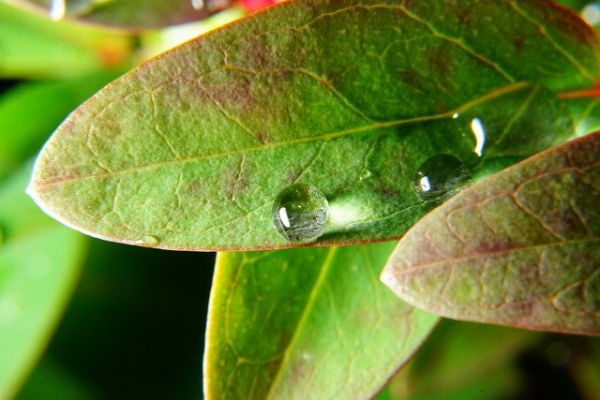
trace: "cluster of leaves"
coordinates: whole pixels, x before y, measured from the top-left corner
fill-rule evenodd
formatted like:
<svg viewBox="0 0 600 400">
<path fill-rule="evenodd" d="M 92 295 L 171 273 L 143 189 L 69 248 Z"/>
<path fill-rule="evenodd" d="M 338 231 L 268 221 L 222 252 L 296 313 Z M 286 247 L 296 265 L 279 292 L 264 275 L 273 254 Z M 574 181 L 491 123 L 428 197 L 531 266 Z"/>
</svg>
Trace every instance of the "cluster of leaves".
<svg viewBox="0 0 600 400">
<path fill-rule="evenodd" d="M 47 213 L 67 225 L 95 237 L 126 244 L 175 250 L 255 250 L 218 253 L 213 286 L 205 358 L 205 394 L 211 398 L 366 398 L 374 396 L 432 334 L 412 362 L 379 394 L 383 398 L 458 396 L 477 399 L 483 389 L 503 398 L 528 388 L 513 360 L 527 349 L 546 349 L 553 365 L 570 365 L 580 391 L 595 392 L 597 342 L 556 337 L 506 328 L 440 321 L 439 316 L 554 332 L 594 334 L 600 333 L 600 283 L 598 241 L 600 230 L 598 166 L 600 114 L 600 37 L 574 14 L 547 0 L 370 2 L 298 0 L 285 3 L 187 43 L 144 64 L 112 83 L 71 114 L 46 144 L 36 162 L 28 192 Z M 25 373 L 47 339 L 37 332 L 49 332 L 73 285 L 88 239 L 52 222 L 21 197 L 27 169 L 5 179 L 0 227 L 6 239 L 0 255 L 8 267 L 0 294 L 0 324 L 7 325 L 7 347 L 28 333 L 5 364 L 16 375 Z M 131 34 L 98 30 L 64 46 L 84 51 L 79 71 L 40 56 L 52 68 L 22 69 L 16 61 L 5 63 L 23 76 L 83 75 L 95 70 L 94 76 L 16 90 L 6 102 L 6 126 L 23 133 L 1 150 L 8 156 L 1 172 L 8 176 L 38 144 L 35 138 L 75 105 L 55 100 L 64 93 L 78 103 L 111 78 L 107 68 L 128 68 L 136 58 Z M 274 227 L 272 209 L 277 193 L 296 182 L 317 186 L 329 200 L 329 223 L 312 248 L 288 242 Z M 464 161 L 474 184 L 448 201 L 448 195 L 424 202 L 415 189 L 415 177 L 424 161 L 445 153 Z M 119 25 L 129 21 L 130 9 L 119 9 L 120 2 L 100 2 L 83 17 Z M 166 2 L 154 1 L 142 19 L 152 25 L 193 9 L 187 3 L 161 19 Z M 20 379 L 0 370 L 0 393 L 13 393 Z M 31 100 L 44 118 L 35 126 L 21 111 Z M 473 134 L 473 121 L 484 127 L 484 138 Z M 19 60 L 17 47 L 2 58 Z M 66 26 L 57 35 L 88 27 Z M 30 298 L 32 281 L 43 288 Z M 177 253 L 161 253 L 177 264 Z"/>
</svg>

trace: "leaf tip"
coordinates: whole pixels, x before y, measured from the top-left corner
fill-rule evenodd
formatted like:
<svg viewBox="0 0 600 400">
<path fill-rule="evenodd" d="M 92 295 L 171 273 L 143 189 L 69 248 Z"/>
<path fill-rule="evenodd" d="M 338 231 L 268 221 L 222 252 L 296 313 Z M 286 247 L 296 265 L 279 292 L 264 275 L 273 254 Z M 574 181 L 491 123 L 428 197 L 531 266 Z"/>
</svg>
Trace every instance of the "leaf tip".
<svg viewBox="0 0 600 400">
<path fill-rule="evenodd" d="M 381 273 L 380 277 L 380 281 L 391 290 L 399 297 L 402 292 L 401 286 L 396 278 L 392 267 L 388 264 Z"/>
</svg>

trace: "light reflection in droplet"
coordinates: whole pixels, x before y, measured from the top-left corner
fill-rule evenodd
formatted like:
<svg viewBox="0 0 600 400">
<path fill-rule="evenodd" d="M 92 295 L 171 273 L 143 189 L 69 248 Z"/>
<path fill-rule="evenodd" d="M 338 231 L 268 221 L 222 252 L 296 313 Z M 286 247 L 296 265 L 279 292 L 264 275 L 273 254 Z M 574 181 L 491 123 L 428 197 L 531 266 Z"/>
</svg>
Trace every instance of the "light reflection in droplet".
<svg viewBox="0 0 600 400">
<path fill-rule="evenodd" d="M 428 192 L 431 188 L 431 184 L 428 176 L 425 176 L 421 178 L 419 183 L 420 185 L 421 190 L 424 192 Z"/>
<path fill-rule="evenodd" d="M 203 9 L 204 7 L 204 1 L 202 0 L 191 0 L 191 3 L 194 9 L 199 10 Z"/>
<path fill-rule="evenodd" d="M 581 17 L 589 24 L 595 26 L 600 24 L 600 3 L 591 3 L 586 5 L 581 12 Z"/>
<path fill-rule="evenodd" d="M 66 11 L 66 0 L 51 0 L 50 5 L 49 11 L 49 15 L 52 20 L 60 20 L 65 17 Z"/>
<path fill-rule="evenodd" d="M 484 128 L 482 123 L 479 118 L 474 118 L 471 122 L 471 129 L 475 137 L 476 141 L 476 145 L 473 151 L 480 157 L 482 156 L 484 147 L 485 146 L 486 136 Z"/>
</svg>

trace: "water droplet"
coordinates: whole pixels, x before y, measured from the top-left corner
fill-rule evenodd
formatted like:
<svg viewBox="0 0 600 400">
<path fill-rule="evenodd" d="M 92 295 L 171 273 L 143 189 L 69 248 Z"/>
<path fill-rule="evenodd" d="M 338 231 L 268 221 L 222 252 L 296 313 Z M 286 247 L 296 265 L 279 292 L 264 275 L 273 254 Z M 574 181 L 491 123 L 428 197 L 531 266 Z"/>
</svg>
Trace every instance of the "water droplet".
<svg viewBox="0 0 600 400">
<path fill-rule="evenodd" d="M 274 223 L 281 234 L 291 242 L 298 243 L 307 243 L 315 241 L 323 232 L 328 218 L 329 205 L 327 199 L 321 191 L 315 187 L 307 184 L 294 184 L 281 191 L 276 198 L 273 208 Z"/>
<path fill-rule="evenodd" d="M 434 200 L 447 193 L 451 193 L 470 183 L 471 175 L 469 170 L 465 164 L 455 156 L 448 154 L 439 154 L 428 159 L 420 166 L 415 177 L 415 187 L 420 198 L 425 201 Z"/>
<path fill-rule="evenodd" d="M 160 241 L 158 237 L 150 235 L 146 235 L 140 239 L 135 242 L 136 245 L 146 247 L 154 247 L 158 245 Z"/>
</svg>

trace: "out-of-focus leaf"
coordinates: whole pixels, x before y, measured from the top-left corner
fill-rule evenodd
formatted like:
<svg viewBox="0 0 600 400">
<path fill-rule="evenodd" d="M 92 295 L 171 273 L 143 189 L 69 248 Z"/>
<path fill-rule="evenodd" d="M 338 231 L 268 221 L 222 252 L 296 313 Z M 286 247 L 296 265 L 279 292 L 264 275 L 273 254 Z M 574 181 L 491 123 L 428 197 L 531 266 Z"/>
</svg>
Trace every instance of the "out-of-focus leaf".
<svg viewBox="0 0 600 400">
<path fill-rule="evenodd" d="M 381 243 L 357 247 L 340 247 L 245 253 L 219 253 L 212 293 L 207 338 L 208 346 L 205 358 L 205 391 L 209 399 L 267 398 L 272 399 L 320 399 L 329 398 L 344 399 L 367 398 L 377 392 L 391 375 L 408 359 L 433 328 L 437 317 L 412 308 L 394 296 L 376 279 L 381 267 L 394 247 L 394 243 Z"/>
<path fill-rule="evenodd" d="M 600 396 L 600 337 L 589 337 L 584 345 L 577 347 L 571 353 L 571 349 L 563 344 L 562 350 L 566 350 L 563 355 L 564 356 L 563 363 L 557 363 L 559 367 L 566 367 L 567 365 L 572 378 L 581 394 L 581 398 L 587 400 L 594 400 Z"/>
<path fill-rule="evenodd" d="M 474 175 L 486 174 L 574 135 L 570 113 L 555 93 L 592 87 L 599 78 L 600 45 L 596 32 L 570 12 L 545 1 L 452 1 L 426 0 L 415 2 L 380 1 L 366 5 L 353 0 L 319 1 L 301 0 L 282 4 L 190 42 L 146 64 L 104 90 L 78 110 L 59 128 L 40 155 L 29 191 L 46 212 L 68 225 L 102 239 L 174 249 L 261 249 L 293 246 L 273 226 L 273 203 L 279 192 L 294 182 L 310 184 L 322 191 L 330 202 L 329 220 L 316 245 L 349 244 L 396 238 L 435 205 L 421 200 L 415 189 L 415 177 L 421 164 L 438 153 L 449 153 L 463 161 Z M 474 123 L 482 128 L 474 134 Z"/>
<path fill-rule="evenodd" d="M 488 325 L 461 323 L 443 319 L 429 339 L 425 343 L 408 366 L 400 372 L 390 383 L 391 399 L 471 399 L 512 398 L 518 395 L 520 377 L 513 368 L 515 359 L 526 347 L 540 338 L 540 334 L 526 331 Z"/>
<path fill-rule="evenodd" d="M 24 193 L 30 168 L 26 168 L 10 179 L 5 181 L 0 189 L 0 228 L 4 239 L 0 246 L 0 355 L 0 398 L 10 398 L 21 383 L 44 347 L 71 292 L 85 248 L 86 238 L 56 223 L 40 212 Z"/>
<path fill-rule="evenodd" d="M 67 78 L 90 74 L 98 71 L 123 69 L 131 65 L 131 38 L 125 34 L 94 27 L 89 27 L 63 22 L 58 23 L 24 11 L 0 1 L 0 76 L 16 78 Z"/>
<path fill-rule="evenodd" d="M 116 73 L 100 73 L 93 75 L 71 80 L 48 82 L 25 83 L 1 95 L 0 100 L 0 154 L 0 179 L 4 176 L 21 165 L 27 159 L 34 155 L 64 118 L 78 105 L 112 79 L 116 77 Z"/>
<path fill-rule="evenodd" d="M 425 217 L 401 240 L 381 277 L 401 298 L 416 306 L 448 317 L 541 330 L 594 334 L 600 334 L 600 211 L 600 131 L 537 155 L 466 190 Z"/>
<path fill-rule="evenodd" d="M 85 400 L 102 399 L 87 385 L 81 381 L 68 370 L 54 360 L 47 358 L 42 358 L 33 371 L 25 384 L 15 397 L 16 400 L 30 400 L 34 399 L 55 400 Z"/>
<path fill-rule="evenodd" d="M 206 18 L 215 12 L 229 7 L 234 1 L 228 0 L 82 0 L 3 0 L 34 9 L 55 19 L 67 18 L 89 23 L 106 25 L 118 28 L 133 29 L 154 29 L 196 21 Z"/>
<path fill-rule="evenodd" d="M 42 375 L 44 363 L 57 364 L 77 382 L 83 383 L 89 394 L 104 399 L 202 399 L 202 356 L 204 344 L 201 336 L 205 329 L 209 295 L 215 256 L 209 253 L 168 252 L 91 240 L 85 265 L 68 307 L 41 361 Z M 38 365 L 20 394 L 24 400 L 29 400 L 28 394 L 34 391 L 40 371 Z"/>
</svg>

